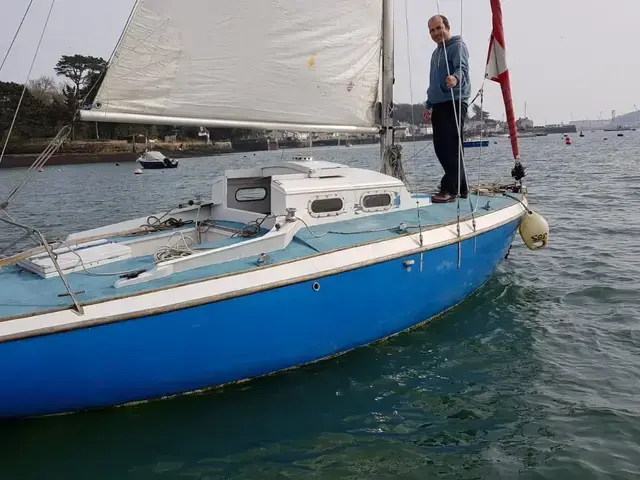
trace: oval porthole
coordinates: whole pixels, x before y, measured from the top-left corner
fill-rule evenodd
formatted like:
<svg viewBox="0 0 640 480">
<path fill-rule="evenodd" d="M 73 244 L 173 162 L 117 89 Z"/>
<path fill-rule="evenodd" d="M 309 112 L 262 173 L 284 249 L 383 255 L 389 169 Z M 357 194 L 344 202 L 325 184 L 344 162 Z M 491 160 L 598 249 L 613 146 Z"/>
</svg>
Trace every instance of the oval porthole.
<svg viewBox="0 0 640 480">
<path fill-rule="evenodd" d="M 314 282 L 312 285 L 312 289 L 317 292 L 320 288 L 320 284 L 318 282 Z"/>
</svg>

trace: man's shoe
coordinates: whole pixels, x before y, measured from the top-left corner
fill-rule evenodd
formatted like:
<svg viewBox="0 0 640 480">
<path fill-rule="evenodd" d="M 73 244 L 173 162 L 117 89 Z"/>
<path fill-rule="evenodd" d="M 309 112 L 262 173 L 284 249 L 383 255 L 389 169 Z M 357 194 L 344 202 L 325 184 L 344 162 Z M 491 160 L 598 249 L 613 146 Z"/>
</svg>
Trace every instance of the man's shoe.
<svg viewBox="0 0 640 480">
<path fill-rule="evenodd" d="M 431 196 L 431 199 L 433 203 L 448 203 L 453 202 L 457 199 L 456 198 L 455 196 L 445 192 L 440 192 Z"/>
</svg>

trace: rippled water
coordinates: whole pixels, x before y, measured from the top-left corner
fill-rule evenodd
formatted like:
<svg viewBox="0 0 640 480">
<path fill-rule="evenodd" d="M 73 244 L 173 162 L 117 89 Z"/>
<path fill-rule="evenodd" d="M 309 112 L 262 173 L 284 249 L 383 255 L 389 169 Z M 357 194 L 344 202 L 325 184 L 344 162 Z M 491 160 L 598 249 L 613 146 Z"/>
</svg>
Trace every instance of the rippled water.
<svg viewBox="0 0 640 480">
<path fill-rule="evenodd" d="M 529 252 L 518 238 L 493 280 L 461 305 L 422 328 L 326 362 L 208 394 L 103 411 L 0 424 L 0 478 L 40 479 L 253 478 L 547 478 L 551 479 L 632 478 L 640 477 L 640 243 L 640 135 L 630 132 L 620 138 L 596 131 L 566 147 L 559 135 L 521 140 L 532 206 L 551 223 L 551 241 L 546 251 Z M 49 234 L 60 234 L 166 208 L 210 190 L 211 177 L 226 168 L 278 161 L 282 151 L 201 159 L 183 159 L 178 169 L 133 175 L 134 164 L 49 167 L 37 177 L 10 211 L 18 218 L 37 224 Z M 428 144 L 404 144 L 405 160 L 416 150 L 427 148 L 406 165 L 413 183 L 435 188 L 441 171 Z M 507 138 L 482 150 L 482 180 L 508 179 L 510 168 Z M 312 149 L 313 156 L 376 168 L 377 146 Z M 0 170 L 1 197 L 24 170 Z M 469 169 L 475 180 L 480 149 L 468 150 Z"/>
</svg>

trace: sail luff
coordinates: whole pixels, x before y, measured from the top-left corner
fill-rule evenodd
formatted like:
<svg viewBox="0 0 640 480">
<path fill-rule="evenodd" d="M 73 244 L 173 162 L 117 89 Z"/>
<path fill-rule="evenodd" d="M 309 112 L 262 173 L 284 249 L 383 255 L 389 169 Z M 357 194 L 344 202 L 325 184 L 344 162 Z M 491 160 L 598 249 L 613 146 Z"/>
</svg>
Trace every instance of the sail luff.
<svg viewBox="0 0 640 480">
<path fill-rule="evenodd" d="M 492 32 L 490 38 L 485 77 L 500 84 L 504 103 L 514 159 L 519 159 L 519 150 L 516 121 L 512 96 L 510 77 L 506 59 L 506 45 L 504 35 L 502 12 L 500 0 L 490 0 L 492 15 Z"/>
</svg>

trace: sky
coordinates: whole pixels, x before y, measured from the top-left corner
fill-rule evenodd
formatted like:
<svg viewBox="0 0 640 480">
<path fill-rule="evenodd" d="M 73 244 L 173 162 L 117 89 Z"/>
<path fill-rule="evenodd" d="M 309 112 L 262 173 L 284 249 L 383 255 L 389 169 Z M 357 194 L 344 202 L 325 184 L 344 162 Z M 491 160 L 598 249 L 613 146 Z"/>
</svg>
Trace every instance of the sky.
<svg viewBox="0 0 640 480">
<path fill-rule="evenodd" d="M 634 103 L 640 107 L 640 57 L 637 53 L 640 37 L 636 29 L 640 16 L 640 0 L 617 0 L 605 3 L 592 0 L 503 0 L 504 29 L 516 116 L 524 116 L 526 101 L 528 115 L 537 125 L 610 117 L 612 109 L 621 114 L 634 110 Z M 461 34 L 469 47 L 472 89 L 475 95 L 483 80 L 491 23 L 490 0 L 394 0 L 396 103 L 423 103 L 427 89 L 430 57 L 435 45 L 428 35 L 427 20 L 439 11 L 450 19 L 453 34 Z M 85 54 L 108 59 L 121 33 L 134 0 L 57 0 L 31 76 L 54 75 L 53 67 L 62 54 Z M 33 5 L 0 76 L 0 80 L 24 83 L 51 0 L 33 0 Z M 0 62 L 5 53 L 30 0 L 0 0 Z M 502 119 L 505 112 L 499 85 L 488 81 L 485 86 L 485 108 L 493 118 Z M 409 70 L 408 52 L 411 60 L 411 76 Z M 404 20 L 408 18 L 408 33 Z M 331 2 L 318 2 L 323 6 Z"/>
</svg>

